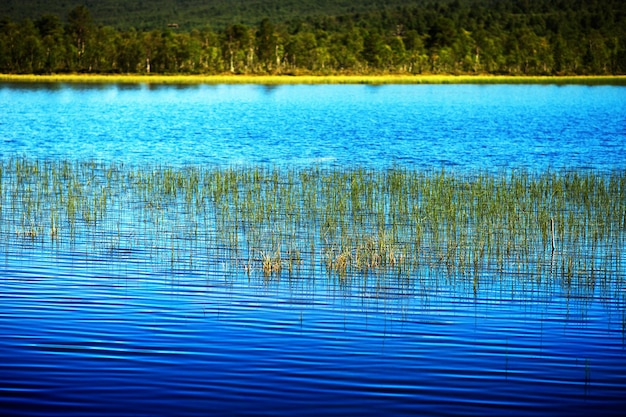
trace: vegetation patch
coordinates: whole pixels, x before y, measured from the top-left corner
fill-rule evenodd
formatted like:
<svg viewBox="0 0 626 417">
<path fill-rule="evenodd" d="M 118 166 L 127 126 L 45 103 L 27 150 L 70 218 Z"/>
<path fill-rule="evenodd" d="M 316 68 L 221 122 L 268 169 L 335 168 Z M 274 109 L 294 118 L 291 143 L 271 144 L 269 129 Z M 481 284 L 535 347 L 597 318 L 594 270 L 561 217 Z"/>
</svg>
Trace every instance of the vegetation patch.
<svg viewBox="0 0 626 417">
<path fill-rule="evenodd" d="M 135 84 L 250 84 L 273 85 L 304 84 L 367 84 L 372 85 L 381 84 L 549 84 L 566 85 L 570 84 L 587 85 L 626 85 L 626 76 L 546 76 L 542 77 L 522 76 L 506 76 L 476 75 L 457 76 L 449 75 L 373 75 L 367 76 L 351 75 L 334 75 L 320 76 L 308 75 L 298 76 L 272 75 L 132 75 L 61 74 L 53 75 L 26 75 L 0 74 L 0 82 L 53 83 Z"/>
<path fill-rule="evenodd" d="M 536 173 L 518 172 L 459 174 L 443 171 L 415 171 L 398 168 L 383 170 L 329 168 L 203 167 L 132 166 L 94 162 L 44 161 L 15 158 L 0 163 L 0 219 L 1 251 L 8 253 L 31 247 L 76 250 L 94 259 L 104 258 L 127 262 L 137 254 L 144 254 L 132 262 L 145 262 L 150 269 L 170 273 L 226 268 L 277 279 L 287 276 L 305 280 L 323 274 L 343 280 L 366 279 L 371 276 L 418 281 L 424 277 L 439 273 L 479 290 L 482 282 L 506 275 L 523 281 L 550 280 L 571 290 L 589 290 L 622 277 L 626 236 L 626 172 L 573 171 Z"/>
<path fill-rule="evenodd" d="M 213 5 L 227 6 L 230 18 L 218 25 L 210 21 L 219 15 L 198 0 L 186 1 L 184 7 L 175 1 L 145 2 L 141 10 L 121 10 L 133 7 L 129 3 L 108 9 L 102 5 L 93 5 L 98 15 L 96 21 L 85 6 L 74 7 L 63 13 L 35 15 L 31 7 L 25 19 L 3 19 L 0 8 L 0 73 L 39 73 L 252 74 L 329 75 L 415 74 L 574 75 L 613 75 L 626 73 L 626 12 L 622 0 L 577 1 L 453 0 L 400 2 L 386 0 L 384 6 L 367 2 L 342 1 L 338 2 L 306 0 L 310 7 L 278 0 L 253 2 L 229 2 L 214 0 Z M 159 19 L 158 24 L 146 22 L 151 12 L 170 11 L 171 20 Z M 111 24 L 100 14 L 105 12 L 123 14 Z M 134 24 L 122 23 L 128 16 L 135 16 Z M 6 10 L 23 9 L 20 2 Z M 284 13 L 288 8 L 302 12 Z M 194 17 L 190 20 L 178 20 L 183 16 Z"/>
</svg>

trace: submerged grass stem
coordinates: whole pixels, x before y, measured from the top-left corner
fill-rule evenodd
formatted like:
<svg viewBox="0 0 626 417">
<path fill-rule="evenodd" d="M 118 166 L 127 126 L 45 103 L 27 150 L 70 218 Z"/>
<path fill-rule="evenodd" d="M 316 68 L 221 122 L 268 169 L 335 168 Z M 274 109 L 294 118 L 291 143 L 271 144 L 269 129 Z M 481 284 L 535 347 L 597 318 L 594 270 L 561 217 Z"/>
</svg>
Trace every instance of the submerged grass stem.
<svg viewBox="0 0 626 417">
<path fill-rule="evenodd" d="M 10 245 L 18 245 L 26 239 L 36 245 L 84 245 L 93 257 L 143 250 L 155 266 L 173 270 L 211 268 L 217 264 L 274 277 L 323 265 L 328 274 L 344 278 L 365 277 L 372 274 L 383 276 L 421 276 L 419 269 L 440 270 L 457 280 L 466 278 L 477 292 L 483 274 L 520 271 L 520 276 L 546 276 L 570 286 L 582 282 L 591 283 L 604 273 L 620 274 L 626 238 L 626 171 L 600 172 L 589 171 L 532 173 L 524 172 L 462 174 L 439 171 L 424 172 L 396 168 L 385 170 L 326 168 L 231 167 L 227 168 L 135 166 L 90 162 L 51 162 L 18 158 L 0 161 L 0 230 Z"/>
</svg>

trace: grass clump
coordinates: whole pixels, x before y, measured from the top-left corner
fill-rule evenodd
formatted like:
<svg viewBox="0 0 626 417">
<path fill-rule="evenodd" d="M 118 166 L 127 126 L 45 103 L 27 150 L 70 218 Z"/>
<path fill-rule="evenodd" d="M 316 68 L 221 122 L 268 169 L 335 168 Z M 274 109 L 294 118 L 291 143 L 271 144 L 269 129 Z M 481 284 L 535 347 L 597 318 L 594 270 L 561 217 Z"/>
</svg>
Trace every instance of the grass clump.
<svg viewBox="0 0 626 417">
<path fill-rule="evenodd" d="M 516 171 L 499 173 L 456 174 L 444 171 L 418 171 L 396 168 L 380 171 L 363 169 L 250 167 L 188 167 L 136 166 L 91 162 L 40 161 L 16 158 L 0 162 L 0 232 L 7 252 L 27 242 L 30 246 L 81 247 L 91 257 L 137 256 L 152 268 L 181 272 L 214 269 L 225 266 L 269 277 L 314 275 L 324 273 L 347 280 L 374 275 L 412 277 L 435 272 L 471 283 L 475 290 L 487 279 L 507 274 L 521 277 L 549 277 L 566 286 L 578 285 L 590 287 L 621 275 L 626 225 L 626 173 L 582 171 L 533 173 Z"/>
</svg>

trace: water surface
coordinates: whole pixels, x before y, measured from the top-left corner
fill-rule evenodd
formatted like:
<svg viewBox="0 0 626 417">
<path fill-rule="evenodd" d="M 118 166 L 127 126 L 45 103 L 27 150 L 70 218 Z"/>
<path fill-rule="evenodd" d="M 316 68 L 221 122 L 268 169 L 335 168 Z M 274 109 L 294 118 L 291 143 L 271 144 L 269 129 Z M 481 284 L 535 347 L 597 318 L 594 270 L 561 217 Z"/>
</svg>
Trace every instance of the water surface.
<svg viewBox="0 0 626 417">
<path fill-rule="evenodd" d="M 167 261 L 169 249 L 136 244 L 144 229 L 127 227 L 140 221 L 119 215 L 124 246 L 96 247 L 94 236 L 78 234 L 76 242 L 28 239 L 0 225 L 0 411 L 4 415 L 384 415 L 621 415 L 626 407 L 626 303 L 623 253 L 591 282 L 582 271 L 569 283 L 559 266 L 546 265 L 536 276 L 513 264 L 503 273 L 484 272 L 478 290 L 471 279 L 428 266 L 406 275 L 372 274 L 347 280 L 328 272 L 320 265 L 274 275 L 250 274 L 223 261 L 219 246 L 204 251 L 182 238 L 175 260 Z M 626 168 L 626 90 L 622 87 L 548 86 L 241 86 L 123 86 L 0 85 L 0 159 L 23 157 L 45 160 L 97 161 L 135 165 L 253 165 L 363 167 L 376 170 L 399 166 L 411 169 L 474 171 L 571 169 L 622 170 Z M 0 213 L 11 212 L 7 202 Z"/>
<path fill-rule="evenodd" d="M 2 85 L 0 89 L 0 157 L 22 154 L 35 158 L 59 158 L 179 164 L 272 164 L 305 165 L 319 162 L 353 166 L 386 167 L 396 164 L 417 168 L 448 167 L 464 170 L 514 168 L 538 169 L 575 167 L 610 169 L 622 166 L 626 155 L 626 96 L 624 87 L 602 86 L 470 85 L 402 85 L 380 86 L 348 85 L 304 85 L 271 87 L 251 85 L 185 86 L 181 87 L 163 86 L 20 86 Z"/>
</svg>

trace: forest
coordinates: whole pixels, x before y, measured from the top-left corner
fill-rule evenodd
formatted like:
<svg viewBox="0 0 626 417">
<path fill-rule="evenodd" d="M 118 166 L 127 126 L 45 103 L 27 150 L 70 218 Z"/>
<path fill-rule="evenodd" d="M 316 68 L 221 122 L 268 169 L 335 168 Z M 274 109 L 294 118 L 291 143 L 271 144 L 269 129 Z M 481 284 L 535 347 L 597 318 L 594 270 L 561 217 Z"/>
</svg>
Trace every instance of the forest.
<svg viewBox="0 0 626 417">
<path fill-rule="evenodd" d="M 0 5 L 0 16 L 6 15 L 17 21 L 27 18 L 35 18 L 39 15 L 33 15 L 34 9 L 39 14 L 55 14 L 64 17 L 68 11 L 82 4 L 87 7 L 96 23 L 125 30 L 132 28 L 142 31 L 160 28 L 169 23 L 176 23 L 181 29 L 188 30 L 209 26 L 216 29 L 221 29 L 231 24 L 257 25 L 266 16 L 276 22 L 284 22 L 299 18 L 305 18 L 313 16 L 337 16 L 352 13 L 362 13 L 400 6 L 410 6 L 422 4 L 433 0 L 1 0 Z M 439 3 L 448 3 L 455 0 L 434 0 Z"/>
<path fill-rule="evenodd" d="M 257 74 L 376 74 L 381 73 L 428 74 L 580 75 L 626 74 L 626 4 L 621 0 L 456 0 L 440 2 L 427 2 L 333 15 L 291 16 L 278 20 L 270 14 L 254 23 L 230 23 L 218 27 L 209 23 L 188 27 L 172 21 L 159 27 L 117 27 L 94 20 L 89 8 L 83 5 L 72 8 L 64 15 L 50 13 L 19 19 L 0 17 L 0 73 L 62 73 Z"/>
</svg>

